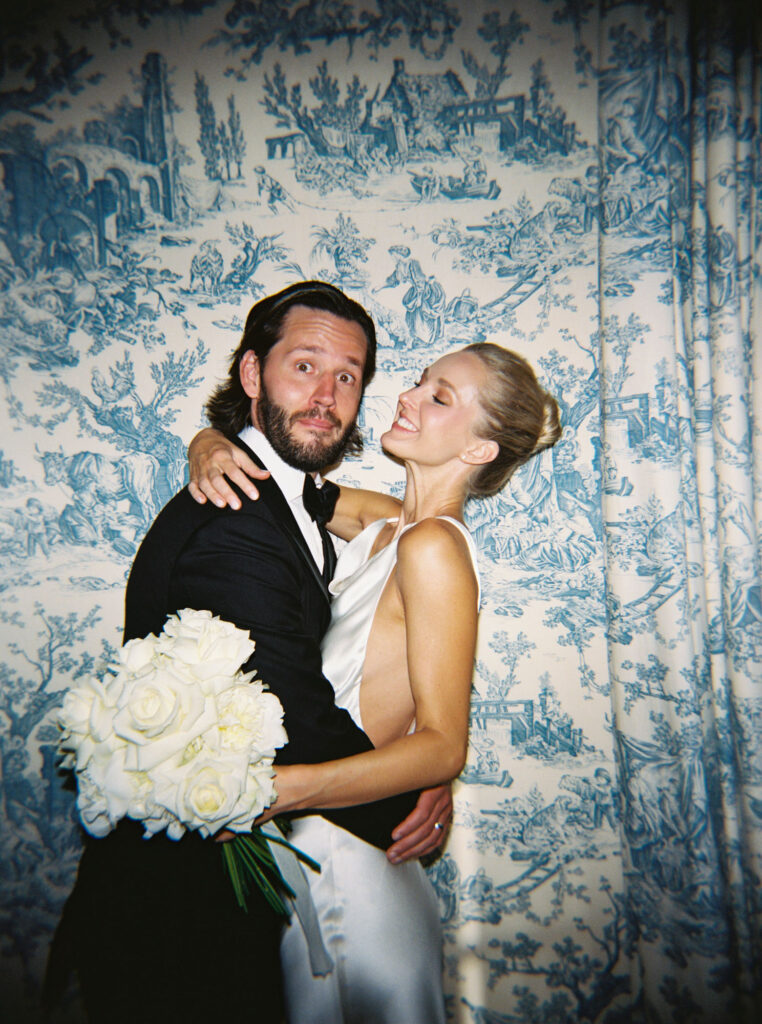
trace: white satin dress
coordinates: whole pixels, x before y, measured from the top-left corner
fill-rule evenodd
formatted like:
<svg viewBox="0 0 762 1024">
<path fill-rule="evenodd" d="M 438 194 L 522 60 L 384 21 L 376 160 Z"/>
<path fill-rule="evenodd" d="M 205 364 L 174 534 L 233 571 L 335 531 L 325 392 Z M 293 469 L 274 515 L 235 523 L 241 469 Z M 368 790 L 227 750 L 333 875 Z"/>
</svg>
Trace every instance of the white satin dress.
<svg viewBox="0 0 762 1024">
<path fill-rule="evenodd" d="M 288 1024 L 443 1024 L 445 1018 L 442 982 L 442 932 L 436 894 L 418 860 L 392 866 L 382 851 L 316 815 L 295 820 L 289 840 L 321 864 L 320 875 L 305 868 L 326 948 L 334 962 L 334 970 L 326 976 L 312 976 L 305 938 L 296 915 L 285 930 L 281 950 Z M 323 667 L 336 692 L 336 704 L 346 708 L 361 727 L 360 684 L 366 649 L 378 601 L 395 564 L 398 538 L 370 558 L 371 549 L 386 520 L 380 520 L 367 527 L 340 552 L 332 585 L 332 621 L 323 643 Z M 478 579 L 475 546 L 464 525 L 446 516 L 465 536 Z"/>
</svg>

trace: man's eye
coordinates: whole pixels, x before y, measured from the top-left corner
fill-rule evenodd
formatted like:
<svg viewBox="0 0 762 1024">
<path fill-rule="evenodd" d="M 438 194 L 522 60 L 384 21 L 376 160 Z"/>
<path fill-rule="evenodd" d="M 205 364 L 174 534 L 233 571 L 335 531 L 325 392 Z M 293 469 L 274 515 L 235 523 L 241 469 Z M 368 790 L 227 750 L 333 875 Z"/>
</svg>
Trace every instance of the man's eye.
<svg viewBox="0 0 762 1024">
<path fill-rule="evenodd" d="M 343 373 L 339 375 L 339 381 L 343 383 L 349 384 L 353 384 L 355 380 L 354 376 L 348 373 Z"/>
<path fill-rule="evenodd" d="M 308 372 L 310 368 L 310 364 L 301 360 L 300 362 L 296 364 L 296 369 L 301 372 Z"/>
</svg>

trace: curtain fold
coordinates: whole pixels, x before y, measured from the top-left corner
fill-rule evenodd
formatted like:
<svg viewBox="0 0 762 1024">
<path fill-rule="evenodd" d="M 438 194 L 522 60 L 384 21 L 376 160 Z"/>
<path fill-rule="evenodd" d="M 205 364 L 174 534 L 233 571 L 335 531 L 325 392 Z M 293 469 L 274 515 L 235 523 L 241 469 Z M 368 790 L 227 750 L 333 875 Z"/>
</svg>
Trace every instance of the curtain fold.
<svg viewBox="0 0 762 1024">
<path fill-rule="evenodd" d="M 633 598 L 634 578 L 623 567 L 615 522 L 609 534 L 607 575 L 616 621 L 624 620 L 633 640 L 608 630 L 613 718 L 617 740 L 627 898 L 637 943 L 632 975 L 645 1012 L 663 1020 L 671 1010 L 680 1019 L 752 1018 L 752 993 L 759 991 L 759 873 L 761 846 L 758 820 L 760 659 L 759 438 L 759 396 L 753 351 L 759 339 L 759 267 L 752 266 L 759 211 L 759 53 L 751 6 L 683 4 L 653 22 L 637 88 L 624 97 L 618 88 L 599 90 L 603 174 L 602 205 L 609 215 L 601 252 L 602 309 L 606 309 L 607 264 L 616 264 L 618 236 L 631 232 L 635 211 L 620 231 L 616 204 L 625 202 L 616 186 L 629 170 L 620 145 L 623 110 L 644 146 L 631 176 L 647 174 L 654 198 L 647 216 L 649 243 L 630 266 L 641 265 L 642 316 L 648 325 L 630 323 L 642 356 L 629 376 L 650 386 L 649 427 L 658 430 L 656 465 L 627 468 L 646 528 L 636 570 L 650 585 Z M 607 434 L 606 398 L 616 399 L 626 343 L 614 309 L 602 339 L 603 438 Z M 631 18 L 632 32 L 643 40 L 646 23 Z M 663 955 L 676 973 L 665 985 Z M 603 495 L 604 521 L 614 500 Z"/>
</svg>

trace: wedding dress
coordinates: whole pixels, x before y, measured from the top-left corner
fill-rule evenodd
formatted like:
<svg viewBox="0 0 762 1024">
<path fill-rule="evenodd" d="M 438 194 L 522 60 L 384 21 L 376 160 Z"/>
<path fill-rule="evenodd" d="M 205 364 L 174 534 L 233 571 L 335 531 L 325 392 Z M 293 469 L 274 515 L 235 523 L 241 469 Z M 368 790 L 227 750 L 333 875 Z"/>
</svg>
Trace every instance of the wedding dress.
<svg viewBox="0 0 762 1024">
<path fill-rule="evenodd" d="M 321 872 L 306 871 L 326 947 L 335 964 L 331 974 L 312 976 L 305 937 L 296 917 L 285 930 L 280 949 L 289 1024 L 444 1024 L 442 982 L 442 936 L 439 911 L 434 891 L 419 861 L 390 865 L 384 853 L 317 815 L 296 819 L 289 840 L 321 864 Z M 346 708 L 361 727 L 360 686 L 365 655 L 375 613 L 382 591 L 395 566 L 398 538 L 370 558 L 374 542 L 387 521 L 379 519 L 357 536 L 340 553 L 332 586 L 332 621 L 323 643 L 323 667 L 336 692 L 336 704 Z M 456 526 L 467 540 L 476 573 L 476 556 L 473 541 L 461 522 L 442 516 Z"/>
</svg>

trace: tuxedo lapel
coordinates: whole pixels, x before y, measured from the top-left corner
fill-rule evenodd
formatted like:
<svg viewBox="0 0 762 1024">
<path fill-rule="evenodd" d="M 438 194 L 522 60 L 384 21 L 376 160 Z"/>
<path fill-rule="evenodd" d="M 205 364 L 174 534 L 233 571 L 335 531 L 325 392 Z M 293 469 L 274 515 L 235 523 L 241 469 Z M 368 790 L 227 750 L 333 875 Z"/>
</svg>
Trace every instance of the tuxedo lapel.
<svg viewBox="0 0 762 1024">
<path fill-rule="evenodd" d="M 300 554 L 328 603 L 331 599 L 326 580 L 325 581 L 286 499 L 271 476 L 263 480 L 257 480 L 256 485 L 260 495 L 259 500 L 263 500 L 271 511 L 276 522 Z M 268 469 L 262 461 L 239 437 L 230 439 L 240 448 L 262 469 Z"/>
</svg>

